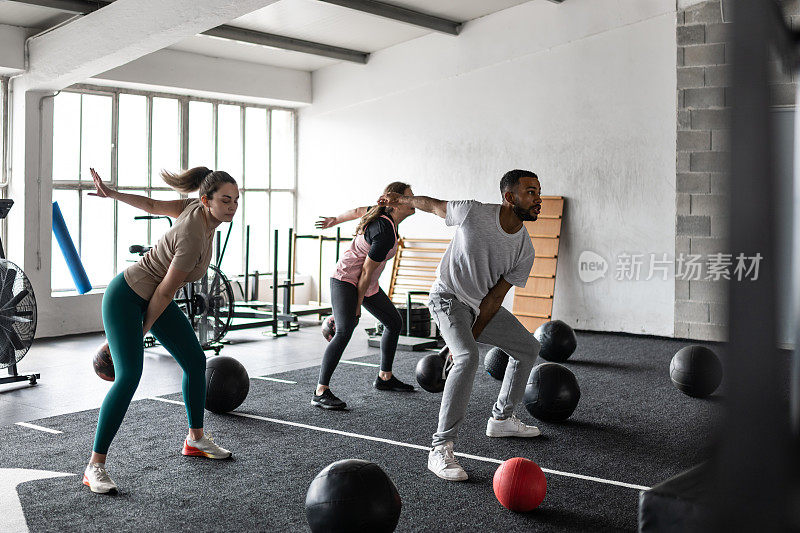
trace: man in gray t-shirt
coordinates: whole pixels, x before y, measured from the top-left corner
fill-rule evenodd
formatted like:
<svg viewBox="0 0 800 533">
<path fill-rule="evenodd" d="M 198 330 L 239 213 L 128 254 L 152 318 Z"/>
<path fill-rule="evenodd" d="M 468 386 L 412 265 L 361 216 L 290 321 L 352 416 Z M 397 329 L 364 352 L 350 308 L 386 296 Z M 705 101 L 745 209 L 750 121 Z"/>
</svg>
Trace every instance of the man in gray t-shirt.
<svg viewBox="0 0 800 533">
<path fill-rule="evenodd" d="M 501 305 L 511 285 L 524 288 L 533 265 L 534 250 L 523 222 L 536 220 L 541 208 L 540 183 L 535 173 L 523 170 L 511 170 L 500 181 L 503 204 L 484 204 L 474 201 L 444 201 L 422 196 L 402 196 L 389 193 L 378 199 L 381 205 L 406 205 L 441 216 L 448 226 L 459 226 L 442 259 L 431 290 L 429 307 L 452 356 L 453 366 L 448 376 L 443 394 L 437 431 L 434 435 L 427 467 L 441 478 L 453 481 L 466 480 L 467 474 L 454 458 L 453 447 L 469 401 L 479 360 L 478 342 L 499 347 L 510 356 L 499 395 L 487 424 L 486 435 L 490 437 L 534 437 L 540 434 L 538 428 L 526 425 L 513 415 L 514 408 L 522 398 L 528 377 L 539 351 L 539 343 L 513 315 Z"/>
</svg>

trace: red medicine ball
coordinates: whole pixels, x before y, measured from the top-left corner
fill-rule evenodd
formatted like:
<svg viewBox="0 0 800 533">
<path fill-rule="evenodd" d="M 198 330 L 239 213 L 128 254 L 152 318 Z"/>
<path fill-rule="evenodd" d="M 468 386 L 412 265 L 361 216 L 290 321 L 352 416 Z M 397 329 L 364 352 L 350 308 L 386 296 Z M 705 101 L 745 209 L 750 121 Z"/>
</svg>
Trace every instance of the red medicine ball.
<svg viewBox="0 0 800 533">
<path fill-rule="evenodd" d="M 518 512 L 527 512 L 533 510 L 541 504 L 545 497 L 547 485 L 545 476 L 540 467 L 532 461 L 521 457 L 517 457 L 505 461 L 497 469 L 493 478 L 493 489 L 498 500 L 502 505 L 510 510 Z"/>
</svg>

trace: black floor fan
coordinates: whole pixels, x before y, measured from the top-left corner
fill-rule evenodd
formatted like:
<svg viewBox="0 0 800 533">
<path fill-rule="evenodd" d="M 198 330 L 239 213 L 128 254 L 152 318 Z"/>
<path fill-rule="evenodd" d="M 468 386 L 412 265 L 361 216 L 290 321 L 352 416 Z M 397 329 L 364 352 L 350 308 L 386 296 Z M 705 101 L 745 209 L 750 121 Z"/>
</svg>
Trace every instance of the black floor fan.
<svg viewBox="0 0 800 533">
<path fill-rule="evenodd" d="M 22 269 L 12 262 L 5 259 L 4 250 L 0 239 L 0 369 L 8 368 L 9 376 L 0 378 L 0 384 L 28 381 L 32 385 L 36 384 L 39 374 L 19 375 L 17 369 L 17 365 L 25 355 L 33 342 L 37 321 L 36 301 L 33 289 Z M 0 219 L 5 219 L 14 201 L 10 199 L 0 199 Z"/>
</svg>

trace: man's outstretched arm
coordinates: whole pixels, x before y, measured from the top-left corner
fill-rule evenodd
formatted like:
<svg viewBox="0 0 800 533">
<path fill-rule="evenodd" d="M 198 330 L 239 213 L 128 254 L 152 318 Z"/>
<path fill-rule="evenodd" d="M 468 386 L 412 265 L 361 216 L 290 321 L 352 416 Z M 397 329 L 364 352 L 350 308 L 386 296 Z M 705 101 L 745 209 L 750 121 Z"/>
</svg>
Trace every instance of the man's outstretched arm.
<svg viewBox="0 0 800 533">
<path fill-rule="evenodd" d="M 445 219 L 447 212 L 447 201 L 437 199 L 425 196 L 405 196 L 398 193 L 386 193 L 378 199 L 378 205 L 389 207 L 404 205 L 410 206 L 414 208 L 434 214 Z"/>
</svg>

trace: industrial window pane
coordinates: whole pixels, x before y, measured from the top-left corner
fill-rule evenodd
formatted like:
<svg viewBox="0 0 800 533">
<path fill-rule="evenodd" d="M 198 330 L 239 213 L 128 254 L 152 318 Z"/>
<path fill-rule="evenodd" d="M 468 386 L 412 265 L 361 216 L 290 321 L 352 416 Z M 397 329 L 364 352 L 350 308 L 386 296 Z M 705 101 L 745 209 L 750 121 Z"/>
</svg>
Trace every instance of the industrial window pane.
<svg viewBox="0 0 800 533">
<path fill-rule="evenodd" d="M 151 244 L 155 244 L 160 238 L 170 227 L 170 222 L 165 219 L 157 219 L 151 221 Z M 158 200 L 175 200 L 180 199 L 180 194 L 173 190 L 152 190 L 150 193 L 150 197 Z"/>
<path fill-rule="evenodd" d="M 147 97 L 138 95 L 120 94 L 119 99 L 118 163 L 118 186 L 147 186 Z"/>
<path fill-rule="evenodd" d="M 250 225 L 249 258 L 249 268 L 251 272 L 256 270 L 262 273 L 271 272 L 271 267 L 269 261 L 270 240 L 269 225 L 269 200 L 267 192 L 255 191 L 244 192 L 244 202 L 240 202 L 240 209 L 244 208 L 245 218 L 245 224 Z"/>
<path fill-rule="evenodd" d="M 204 166 L 212 170 L 216 168 L 215 160 L 214 137 L 213 104 L 205 102 L 191 101 L 189 105 L 189 150 L 188 159 L 190 168 L 200 166 Z"/>
<path fill-rule="evenodd" d="M 279 250 L 278 259 L 279 271 L 283 271 L 287 269 L 288 265 L 288 228 L 294 227 L 294 193 L 290 192 L 271 192 L 271 226 L 270 237 L 273 237 L 275 228 L 279 230 Z M 272 262 L 274 243 L 270 241 L 270 259 Z"/>
<path fill-rule="evenodd" d="M 245 138 L 246 142 L 245 151 L 245 168 L 243 186 L 247 188 L 260 188 L 265 189 L 269 187 L 269 148 L 267 130 L 267 109 L 247 107 L 245 113 Z"/>
<path fill-rule="evenodd" d="M 63 216 L 69 232 L 75 246 L 80 251 L 78 239 L 79 235 L 78 229 L 79 225 L 78 191 L 74 190 L 64 190 L 54 189 L 52 198 L 54 202 L 58 202 L 59 208 Z M 53 236 L 51 250 L 51 287 L 53 291 L 75 289 L 74 283 L 55 236 Z"/>
<path fill-rule="evenodd" d="M 244 232 L 242 222 L 242 210 L 238 209 L 231 224 L 232 228 L 227 246 L 225 250 L 221 267 L 224 273 L 232 280 L 244 281 L 240 278 L 236 277 L 243 273 L 243 263 L 242 259 L 243 241 Z M 229 224 L 223 223 L 216 229 L 222 233 L 221 239 L 224 246 Z"/>
<path fill-rule="evenodd" d="M 70 181 L 79 179 L 80 145 L 81 94 L 64 92 L 54 98 L 53 151 L 53 165 L 52 176 L 54 181 L 65 180 Z"/>
<path fill-rule="evenodd" d="M 295 145 L 294 116 L 291 111 L 273 110 L 271 114 L 271 152 L 272 156 L 271 167 L 271 188 L 278 188 L 293 189 L 295 185 Z"/>
<path fill-rule="evenodd" d="M 113 200 L 89 195 L 87 190 L 82 192 L 82 207 L 81 258 L 88 277 L 93 287 L 107 285 L 114 276 L 114 260 L 112 251 L 114 246 Z"/>
<path fill-rule="evenodd" d="M 240 106 L 222 104 L 218 106 L 218 146 L 217 169 L 226 171 L 241 184 L 243 155 L 242 150 L 241 125 Z"/>
<path fill-rule="evenodd" d="M 112 100 L 111 96 L 84 94 L 82 98 L 81 115 L 81 161 L 80 170 L 81 180 L 91 182 L 92 178 L 89 169 L 94 167 L 104 179 L 109 180 L 111 176 L 111 154 Z"/>
<path fill-rule="evenodd" d="M 117 239 L 117 272 L 122 272 L 129 266 L 141 258 L 137 255 L 129 252 L 129 247 L 134 244 L 139 245 L 148 245 L 147 236 L 148 221 L 144 220 L 135 220 L 134 216 L 146 215 L 145 212 L 122 202 L 117 202 L 117 207 L 118 211 L 117 218 L 118 222 Z M 125 193 L 138 194 L 144 196 L 148 194 L 143 190 L 126 190 Z"/>
<path fill-rule="evenodd" d="M 179 101 L 175 99 L 154 97 L 152 115 L 152 145 L 151 149 L 152 155 L 152 186 L 162 186 L 163 182 L 159 174 L 163 168 L 174 173 L 180 169 L 180 112 Z"/>
</svg>

